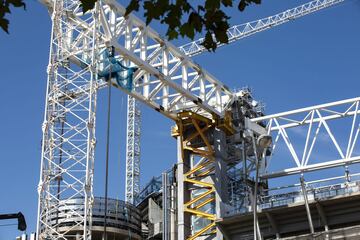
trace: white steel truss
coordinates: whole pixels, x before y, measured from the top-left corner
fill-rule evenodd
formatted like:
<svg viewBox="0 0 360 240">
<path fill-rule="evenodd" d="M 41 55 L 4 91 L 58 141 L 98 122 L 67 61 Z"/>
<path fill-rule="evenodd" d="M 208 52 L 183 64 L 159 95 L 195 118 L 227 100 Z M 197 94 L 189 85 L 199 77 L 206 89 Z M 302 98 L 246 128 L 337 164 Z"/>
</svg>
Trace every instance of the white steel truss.
<svg viewBox="0 0 360 240">
<path fill-rule="evenodd" d="M 52 13 L 53 25 L 45 119 L 43 127 L 44 132 L 39 193 L 38 235 L 52 239 L 66 239 L 77 228 L 82 229 L 83 234 L 79 239 L 91 239 L 91 208 L 93 196 L 93 173 L 95 138 L 95 114 L 98 71 L 106 49 L 113 48 L 116 61 L 123 61 L 125 66 L 131 66 L 138 69 L 134 73 L 130 89 L 126 88 L 121 80 L 111 78 L 111 84 L 173 120 L 177 120 L 177 113 L 186 110 L 211 118 L 222 118 L 235 96 L 226 86 L 200 67 L 180 50 L 171 44 L 133 15 L 125 16 L 125 9 L 114 0 L 105 0 L 99 1 L 95 10 L 86 14 L 82 13 L 79 1 L 71 0 L 44 1 Z M 62 207 L 60 199 L 74 199 L 81 197 L 84 201 L 84 209 L 72 209 L 78 218 L 74 218 L 74 226 L 65 232 L 61 232 L 61 224 L 54 215 Z M 132 171 L 134 177 L 136 170 Z"/>
<path fill-rule="evenodd" d="M 330 7 L 339 3 L 343 2 L 345 0 L 315 0 L 296 7 L 282 12 L 275 15 L 254 21 L 230 27 L 227 31 L 228 38 L 228 42 L 231 43 L 254 34 L 282 24 L 317 11 L 326 8 Z M 201 38 L 197 40 L 184 45 L 180 47 L 180 50 L 189 56 L 193 56 L 207 51 L 202 44 L 205 38 Z M 218 47 L 226 45 L 222 43 L 217 43 Z"/>
<path fill-rule="evenodd" d="M 44 120 L 42 128 L 43 133 L 40 178 L 38 189 L 39 194 L 37 228 L 37 239 L 76 239 L 91 239 L 93 192 L 93 185 L 96 111 L 97 85 L 97 51 L 101 40 L 96 35 L 99 25 L 97 10 L 83 15 L 77 1 L 63 0 L 47 1 L 52 17 L 51 43 L 48 70 L 47 89 Z M 71 227 L 65 227 L 58 213 L 64 208 L 70 209 L 69 216 L 71 215 L 73 224 Z M 71 207 L 75 199 L 80 200 L 83 204 L 81 208 Z M 78 95 L 73 95 L 72 92 L 82 92 Z M 82 21 L 75 20 L 75 16 Z"/>
<path fill-rule="evenodd" d="M 316 11 L 333 6 L 344 1 L 345 0 L 315 0 L 310 2 L 282 12 L 272 16 L 243 24 L 233 26 L 229 28 L 227 32 L 229 39 L 229 43 L 231 43 L 244 38 L 282 24 L 300 17 L 305 16 Z M 133 173 L 136 174 L 138 173 L 133 171 L 134 166 L 140 167 L 140 157 L 132 158 L 136 156 L 140 155 L 140 142 L 138 143 L 138 152 L 131 153 L 129 148 L 127 146 L 126 163 L 126 175 L 127 179 L 125 189 L 126 200 L 132 204 L 134 200 L 134 196 L 139 194 L 138 188 L 132 185 L 140 186 L 139 177 L 130 175 Z M 128 115 L 127 116 L 128 121 L 127 124 L 127 137 L 136 136 L 136 132 L 140 132 L 141 112 L 137 104 L 132 104 L 127 106 Z M 208 51 L 201 45 L 205 38 L 201 38 L 197 40 L 178 47 L 184 54 L 191 57 Z M 160 54 L 153 63 L 160 62 L 162 61 L 162 57 Z M 137 123 L 138 128 L 133 128 L 132 125 L 133 122 Z M 217 43 L 218 47 L 225 46 L 226 44 Z M 135 142 L 135 139 L 132 139 L 131 142 Z M 131 114 L 135 112 L 139 114 Z M 132 98 L 130 95 L 128 98 Z"/>
<path fill-rule="evenodd" d="M 101 18 L 101 36 L 108 45 L 114 47 L 116 54 L 125 61 L 130 61 L 138 70 L 134 73 L 133 86 L 131 90 L 123 88 L 117 81 L 113 80 L 113 85 L 123 90 L 132 96 L 159 112 L 172 119 L 176 119 L 176 113 L 182 110 L 190 110 L 207 116 L 214 114 L 220 117 L 224 115 L 224 111 L 233 98 L 233 94 L 226 86 L 195 63 L 170 43 L 162 39 L 159 34 L 147 26 L 139 19 L 133 15 L 129 15 L 124 19 L 125 9 L 115 1 L 109 0 L 105 0 L 100 12 Z M 162 62 L 153 63 L 160 55 L 162 59 Z"/>
<path fill-rule="evenodd" d="M 266 121 L 268 133 L 273 136 L 273 144 L 271 154 L 268 160 L 268 163 L 260 177 L 265 179 L 279 177 L 342 166 L 346 166 L 360 162 L 360 154 L 359 150 L 360 144 L 359 138 L 360 128 L 360 122 L 358 116 L 360 112 L 360 97 L 349 99 L 305 108 L 251 119 L 252 122 L 257 123 Z M 269 172 L 268 170 L 271 166 L 271 159 L 276 152 L 277 146 L 282 144 L 286 146 L 290 154 L 294 167 L 286 168 L 279 171 Z M 297 135 L 303 135 L 304 142 L 300 144 L 292 142 L 289 131 L 302 128 Z M 321 150 L 322 156 L 312 156 L 317 148 L 321 147 L 320 141 L 325 141 L 325 151 Z M 334 122 L 339 121 L 346 118 L 350 118 L 352 120 L 341 124 L 335 133 Z M 339 139 L 338 137 L 339 133 L 344 134 L 349 137 Z M 332 154 L 324 154 L 333 148 Z M 282 159 L 283 162 L 289 159 Z M 323 159 L 318 161 L 320 157 Z"/>
<path fill-rule="evenodd" d="M 132 97 L 128 95 L 127 135 L 126 150 L 126 178 L 125 201 L 134 204 L 140 192 L 140 145 L 141 125 L 140 109 L 136 100 Z"/>
<path fill-rule="evenodd" d="M 130 61 L 139 68 L 134 74 L 134 88 L 130 91 L 123 88 L 115 81 L 113 83 L 116 87 L 120 88 L 152 108 L 172 119 L 176 120 L 176 113 L 182 110 L 188 110 L 209 116 L 210 113 L 221 117 L 230 102 L 233 98 L 233 94 L 226 86 L 204 70 L 170 43 L 162 39 L 155 31 L 148 27 L 143 22 L 133 15 L 124 18 L 125 9 L 121 5 L 114 1 L 109 0 L 104 2 L 108 4 L 103 7 L 103 19 L 102 23 L 104 29 L 109 29 L 104 36 L 115 49 L 117 54 Z M 162 62 L 153 63 L 161 55 Z M 116 26 L 111 32 L 108 24 Z"/>
<path fill-rule="evenodd" d="M 124 87 L 123 81 L 112 77 L 110 83 L 168 117 L 175 120 L 179 111 L 188 110 L 210 117 L 222 117 L 233 98 L 233 94 L 227 87 L 204 70 L 171 44 L 165 41 L 154 31 L 133 15 L 124 17 L 125 9 L 115 1 L 99 1 L 95 10 L 89 13 L 83 14 L 79 1 L 63 0 L 51 1 L 43 1 L 52 14 L 53 28 L 52 34 L 45 118 L 43 129 L 43 147 L 39 188 L 38 239 L 67 239 L 72 238 L 91 239 L 91 223 L 93 195 L 93 179 L 95 136 L 95 117 L 96 97 L 100 75 L 106 73 L 107 50 L 118 61 L 122 61 L 125 66 L 133 66 L 137 68 L 129 88 Z M 83 208 L 71 208 L 74 224 L 70 227 L 64 227 L 57 216 L 64 204 L 70 203 L 72 199 L 83 199 Z M 152 63 L 161 54 L 163 61 L 156 64 Z M 110 64 L 110 78 L 112 67 L 118 67 Z M 134 165 L 134 172 L 138 168 Z"/>
</svg>

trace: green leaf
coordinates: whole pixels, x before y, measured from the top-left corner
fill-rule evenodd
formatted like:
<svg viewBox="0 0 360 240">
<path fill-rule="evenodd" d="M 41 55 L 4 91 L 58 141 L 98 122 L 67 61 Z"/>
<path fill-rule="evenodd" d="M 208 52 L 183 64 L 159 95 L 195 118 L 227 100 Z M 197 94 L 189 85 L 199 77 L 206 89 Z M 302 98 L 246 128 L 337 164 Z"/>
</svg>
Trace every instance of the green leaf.
<svg viewBox="0 0 360 240">
<path fill-rule="evenodd" d="M 233 5 L 233 0 L 221 0 L 222 4 L 226 7 L 232 7 L 233 6 L 232 3 Z"/>
<path fill-rule="evenodd" d="M 201 32 L 202 30 L 203 24 L 201 16 L 197 13 L 193 12 L 189 15 L 188 22 L 189 23 L 194 27 L 194 28 L 197 32 Z"/>
<path fill-rule="evenodd" d="M 195 34 L 194 31 L 194 27 L 190 24 L 188 23 L 184 23 L 181 27 L 180 25 L 180 33 L 182 37 L 186 36 L 191 39 L 194 39 Z"/>
<path fill-rule="evenodd" d="M 165 13 L 167 9 L 161 8 L 162 2 L 155 2 L 145 1 L 144 4 L 144 8 L 145 12 L 144 15 L 146 18 L 146 22 L 147 26 L 153 19 L 155 19 L 159 20 L 161 16 L 163 16 Z"/>
<path fill-rule="evenodd" d="M 261 0 L 240 0 L 238 7 L 238 8 L 240 11 L 244 11 L 246 7 L 252 3 L 259 4 L 261 4 Z"/>
<path fill-rule="evenodd" d="M 131 2 L 129 4 L 126 8 L 125 16 L 126 16 L 132 12 L 133 11 L 138 11 L 140 6 L 139 4 L 139 0 L 131 0 Z"/>
<path fill-rule="evenodd" d="M 25 11 L 26 7 L 26 4 L 22 1 L 24 0 L 7 0 L 8 3 L 13 5 L 15 7 L 23 7 Z"/>
<path fill-rule="evenodd" d="M 204 42 L 201 44 L 209 51 L 215 51 L 217 47 L 217 46 L 213 39 L 212 35 L 210 31 L 207 31 L 206 35 L 205 36 Z"/>
<path fill-rule="evenodd" d="M 80 0 L 81 4 L 79 5 L 82 7 L 83 13 L 88 12 L 86 11 L 92 10 L 95 6 L 95 2 L 96 4 L 97 0 Z"/>
<path fill-rule="evenodd" d="M 191 5 L 186 1 L 184 1 L 181 5 L 184 12 L 188 13 L 191 9 Z M 181 2 L 180 0 L 179 2 Z"/>
<path fill-rule="evenodd" d="M 169 40 L 170 40 L 174 39 L 178 37 L 178 32 L 176 30 L 172 29 L 169 28 L 166 34 Z"/>
<path fill-rule="evenodd" d="M 3 30 L 4 31 L 9 34 L 8 28 L 9 24 L 9 21 L 8 20 L 4 18 L 0 18 L 0 26 Z"/>
<path fill-rule="evenodd" d="M 241 0 L 238 5 L 238 9 L 241 11 L 244 11 L 247 5 L 247 4 L 245 0 Z"/>
<path fill-rule="evenodd" d="M 210 0 L 200 1 L 178 0 L 173 1 L 165 0 L 131 0 L 126 9 L 126 15 L 133 11 L 139 11 L 141 1 L 144 12 L 144 16 L 146 20 L 146 24 L 150 24 L 153 19 L 157 20 L 162 24 L 166 24 L 168 28 L 166 35 L 170 41 L 171 40 L 179 37 L 179 35 L 193 39 L 195 35 L 195 32 L 201 32 L 205 29 L 204 47 L 210 51 L 214 51 L 217 47 L 217 42 L 226 43 L 228 42 L 227 30 L 229 26 L 228 20 L 230 19 L 221 8 L 226 7 L 232 7 L 234 3 L 234 0 Z M 244 11 L 246 7 L 253 3 L 260 4 L 262 0 L 239 0 L 239 3 L 238 7 L 240 11 Z M 187 21 L 183 19 L 184 13 L 187 17 Z M 97 1 L 95 0 L 80 0 L 83 1 Z M 195 2 L 194 7 L 190 2 Z"/>
<path fill-rule="evenodd" d="M 3 16 L 5 16 L 6 13 L 11 13 L 9 6 L 10 5 L 5 5 L 2 7 L 0 7 L 0 17 Z"/>
<path fill-rule="evenodd" d="M 205 8 L 206 10 L 210 10 L 219 9 L 220 7 L 220 0 L 206 0 L 205 4 Z"/>
</svg>

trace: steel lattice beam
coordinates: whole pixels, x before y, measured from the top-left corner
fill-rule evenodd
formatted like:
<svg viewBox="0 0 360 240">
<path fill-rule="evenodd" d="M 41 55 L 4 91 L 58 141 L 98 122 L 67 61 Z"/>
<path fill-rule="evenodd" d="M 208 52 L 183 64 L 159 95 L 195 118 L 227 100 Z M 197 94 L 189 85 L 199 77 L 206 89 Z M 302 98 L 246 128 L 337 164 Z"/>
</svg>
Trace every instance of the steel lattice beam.
<svg viewBox="0 0 360 240">
<path fill-rule="evenodd" d="M 103 63 L 103 52 L 113 46 L 116 58 L 139 68 L 134 77 L 134 89 L 124 89 L 115 79 L 111 79 L 112 84 L 170 118 L 176 120 L 178 111 L 187 110 L 194 111 L 201 115 L 222 117 L 226 108 L 233 98 L 233 93 L 219 81 L 205 71 L 171 44 L 161 39 L 159 35 L 134 16 L 124 17 L 125 9 L 115 1 L 100 1 L 96 10 L 83 15 L 79 1 L 44 1 L 53 16 L 53 30 L 51 43 L 52 47 L 50 56 L 47 101 L 43 131 L 44 131 L 41 167 L 41 178 L 39 186 L 38 236 L 43 238 L 58 239 L 65 239 L 73 237 L 81 231 L 80 239 L 91 239 L 91 208 L 93 200 L 93 177 L 95 137 L 95 117 L 96 95 L 99 81 L 97 81 L 98 73 Z M 61 222 L 56 221 L 56 214 L 67 201 L 59 201 L 65 199 L 70 200 L 75 198 L 84 198 L 84 209 L 74 209 L 72 215 L 78 216 L 74 221 L 73 227 L 62 230 Z M 154 61 L 161 54 L 163 61 L 155 66 Z M 128 143 L 129 147 L 137 148 L 134 144 Z M 133 166 L 132 172 L 138 171 L 137 167 Z M 161 47 L 151 47 L 161 43 Z"/>
<path fill-rule="evenodd" d="M 134 204 L 140 192 L 140 142 L 141 144 L 140 137 L 141 133 L 140 120 L 140 109 L 137 105 L 137 101 L 132 97 L 128 95 L 128 104 L 127 133 L 126 156 L 126 178 L 125 201 Z"/>
<path fill-rule="evenodd" d="M 230 27 L 227 31 L 228 38 L 228 42 L 231 43 L 244 38 L 282 24 L 290 21 L 307 15 L 322 9 L 330 7 L 340 3 L 345 0 L 315 0 L 296 7 L 282 12 L 275 15 L 264 18 L 246 23 Z M 183 52 L 189 56 L 197 55 L 207 51 L 202 44 L 205 38 L 201 38 L 197 40 L 184 45 L 178 48 Z M 222 43 L 217 43 L 218 47 L 226 45 Z"/>
<path fill-rule="evenodd" d="M 38 211 L 37 235 L 39 239 L 64 239 L 73 237 L 78 233 L 78 239 L 90 239 L 91 235 L 93 192 L 93 181 L 95 136 L 96 104 L 97 92 L 96 69 L 97 56 L 96 51 L 100 43 L 96 35 L 99 26 L 98 15 L 92 12 L 83 15 L 77 2 L 64 0 L 49 2 L 52 12 L 52 23 L 51 44 L 48 71 L 47 89 L 44 120 L 42 128 L 43 132 L 40 177 L 38 189 L 39 194 Z M 58 217 L 59 212 L 64 206 L 71 210 L 70 216 L 74 216 L 72 228 L 63 228 L 62 222 Z M 73 199 L 83 199 L 83 208 L 70 207 Z M 87 24 L 86 30 L 67 13 L 78 15 L 82 22 Z M 74 97 L 71 92 L 82 91 L 81 95 Z M 80 54 L 74 53 L 74 48 L 82 49 Z M 84 63 L 82 68 L 73 63 Z"/>
<path fill-rule="evenodd" d="M 272 178 L 296 174 L 324 169 L 350 165 L 360 162 L 360 154 L 354 148 L 359 144 L 360 124 L 358 116 L 360 113 L 360 97 L 340 101 L 279 113 L 257 118 L 251 119 L 253 123 L 267 122 L 267 127 L 268 133 L 273 135 L 274 141 L 272 148 L 272 152 L 276 151 L 277 146 L 282 140 L 291 155 L 291 160 L 295 163 L 294 167 L 281 170 L 282 171 L 270 172 L 266 171 L 260 176 L 263 178 Z M 312 153 L 316 150 L 318 141 L 322 133 L 322 139 L 326 138 L 329 142 L 327 148 L 333 147 L 338 156 L 319 163 L 311 163 Z M 344 118 L 351 118 L 351 124 L 349 128 L 348 138 L 345 145 L 340 145 L 340 140 L 336 137 L 333 127 L 330 123 Z M 288 131 L 293 128 L 299 128 L 303 127 L 305 131 L 304 143 L 301 150 L 292 142 Z M 346 125 L 341 125 L 342 132 L 346 131 Z"/>
<path fill-rule="evenodd" d="M 333 6 L 344 1 L 345 0 L 316 0 L 285 11 L 269 17 L 254 21 L 230 27 L 227 32 L 229 39 L 229 43 L 231 43 L 244 38 L 282 24 L 300 17 L 305 16 L 316 11 Z M 126 189 L 125 196 L 130 196 L 137 195 L 139 192 L 131 186 L 134 184 L 140 185 L 139 179 L 135 175 L 136 180 L 131 180 L 132 166 L 140 166 L 140 158 L 136 159 L 128 159 L 133 156 L 140 153 L 140 148 L 138 153 L 126 154 L 126 167 L 127 171 L 126 175 L 128 179 L 125 188 Z M 178 47 L 186 56 L 194 56 L 208 51 L 201 45 L 205 38 L 201 38 L 197 40 Z M 135 108 L 138 104 L 134 105 L 127 105 L 128 113 L 127 117 L 128 121 L 127 132 L 127 136 L 135 136 L 134 129 L 130 126 L 132 122 L 141 122 L 140 108 Z M 160 55 L 153 61 L 153 64 L 163 61 Z M 126 197 L 130 203 L 133 203 L 133 197 Z M 217 43 L 218 47 L 225 46 L 226 44 Z M 137 115 L 129 114 L 136 111 L 140 113 Z M 135 131 L 140 132 L 140 127 Z M 133 190 L 136 192 L 128 192 Z"/>
</svg>

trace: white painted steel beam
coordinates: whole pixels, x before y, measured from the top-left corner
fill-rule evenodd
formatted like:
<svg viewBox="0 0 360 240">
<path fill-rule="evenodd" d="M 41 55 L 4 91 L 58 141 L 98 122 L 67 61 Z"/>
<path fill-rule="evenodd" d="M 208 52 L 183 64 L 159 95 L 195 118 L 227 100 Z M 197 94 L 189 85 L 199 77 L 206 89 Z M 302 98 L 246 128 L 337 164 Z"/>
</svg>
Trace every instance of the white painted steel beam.
<svg viewBox="0 0 360 240">
<path fill-rule="evenodd" d="M 99 16 L 94 12 L 82 14 L 77 3 L 69 0 L 46 1 L 51 9 L 52 17 L 52 26 L 48 70 L 47 87 L 43 128 L 40 176 L 38 191 L 39 196 L 37 219 L 37 239 L 65 240 L 73 237 L 72 229 L 83 229 L 76 234 L 78 240 L 91 239 L 93 191 L 95 136 L 97 87 L 97 78 L 98 46 L 105 44 L 98 38 L 96 33 L 99 27 Z M 74 219 L 72 228 L 63 229 L 62 221 L 58 218 L 64 208 L 70 209 L 69 215 L 78 217 Z M 78 209 L 73 207 L 73 201 L 80 201 L 83 207 Z M 79 15 L 81 23 L 74 21 L 71 15 Z M 81 55 L 73 54 L 81 48 Z M 73 95 L 74 92 L 81 92 L 81 95 Z M 83 23 L 87 25 L 85 30 L 83 27 Z M 77 64 L 84 64 L 80 68 Z"/>
<path fill-rule="evenodd" d="M 241 39 L 263 31 L 290 21 L 307 15 L 315 12 L 319 10 L 333 6 L 340 3 L 345 0 L 315 0 L 296 7 L 282 12 L 275 15 L 254 21 L 230 27 L 227 31 L 228 38 L 228 42 L 231 43 Z M 197 40 L 184 45 L 180 47 L 180 50 L 184 52 L 186 55 L 191 56 L 197 55 L 207 51 L 202 44 L 205 38 L 201 38 Z M 217 45 L 218 47 L 226 45 L 218 42 Z"/>
<path fill-rule="evenodd" d="M 295 19 L 342 2 L 344 0 L 332 0 L 320 1 L 316 0 L 311 2 L 283 12 L 273 16 L 255 21 L 231 27 L 227 32 L 229 39 L 229 43 L 231 43 L 244 38 L 282 24 L 294 19 Z M 135 122 L 141 123 L 141 116 L 138 104 L 127 105 L 128 110 L 127 135 L 128 138 L 135 135 L 134 129 L 130 126 Z M 126 159 L 127 167 L 126 165 L 128 179 L 126 183 L 126 191 L 125 195 L 131 197 L 126 197 L 127 200 L 132 203 L 134 198 L 132 196 L 137 195 L 139 192 L 129 192 L 133 187 L 127 185 L 127 184 L 131 183 L 139 185 L 140 183 L 131 180 L 130 173 L 133 165 L 140 166 L 140 156 L 137 160 L 133 159 Z M 186 56 L 194 56 L 208 51 L 201 45 L 204 39 L 202 38 L 179 47 L 179 48 Z M 127 151 L 126 158 L 140 154 L 140 148 L 138 153 L 130 153 L 127 146 Z M 145 55 L 141 54 L 141 56 L 146 56 L 146 52 L 143 47 L 142 49 L 136 49 L 135 52 L 145 53 Z M 165 57 L 159 55 L 154 63 L 155 64 Z M 154 44 L 147 49 L 160 47 L 160 44 Z M 148 95 L 148 85 L 145 85 L 144 94 Z M 228 45 L 218 43 L 218 47 Z M 140 126 L 135 132 L 140 132 Z M 184 81 L 187 74 L 182 76 Z M 136 115 L 131 113 L 136 112 L 140 113 Z M 182 69 L 186 72 L 186 67 Z M 146 57 L 142 57 L 142 59 L 146 59 Z M 180 96 L 176 99 L 180 100 Z M 143 82 L 148 82 L 148 78 L 147 80 Z M 135 143 L 135 140 L 131 141 Z M 139 147 L 140 147 L 140 143 L 138 143 Z M 139 161 L 136 163 L 133 161 Z"/>
<path fill-rule="evenodd" d="M 346 159 L 339 159 L 316 164 L 313 164 L 301 167 L 289 168 L 276 172 L 271 172 L 265 173 L 260 175 L 260 178 L 267 179 L 286 176 L 303 173 L 321 170 L 349 165 L 357 163 L 360 163 L 360 156 L 350 158 Z"/>
<path fill-rule="evenodd" d="M 268 164 L 267 168 L 261 175 L 262 178 L 273 178 L 314 171 L 359 163 L 360 155 L 356 148 L 359 147 L 360 122 L 358 117 L 359 112 L 360 97 L 349 99 L 285 112 L 252 119 L 250 120 L 255 123 L 266 123 L 268 132 L 273 135 L 273 145 L 271 149 L 271 154 L 268 159 L 269 163 L 273 164 L 272 159 L 277 150 L 280 141 L 285 142 L 285 151 L 287 147 L 290 154 L 290 159 L 283 159 L 293 161 L 296 166 L 273 172 L 269 172 L 270 164 Z M 333 147 L 332 159 L 324 156 L 322 162 L 312 163 L 313 153 L 320 150 L 321 144 L 318 144 L 321 133 L 322 139 L 327 141 L 327 151 Z M 304 145 L 298 143 L 301 138 L 297 138 L 297 144 L 292 143 L 291 139 L 288 134 L 289 128 L 299 128 L 299 132 L 303 131 Z M 333 129 L 337 126 L 341 128 L 341 132 L 346 134 L 346 130 L 350 131 L 348 137 L 345 143 L 343 138 L 338 139 Z M 350 118 L 350 126 L 348 121 L 339 122 L 345 118 Z"/>
</svg>

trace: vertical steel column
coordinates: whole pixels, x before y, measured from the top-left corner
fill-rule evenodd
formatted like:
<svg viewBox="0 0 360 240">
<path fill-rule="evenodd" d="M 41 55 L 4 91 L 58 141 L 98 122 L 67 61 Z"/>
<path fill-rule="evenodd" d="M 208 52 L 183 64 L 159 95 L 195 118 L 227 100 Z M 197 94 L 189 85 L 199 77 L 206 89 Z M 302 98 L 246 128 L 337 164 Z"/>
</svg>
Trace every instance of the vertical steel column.
<svg viewBox="0 0 360 240">
<path fill-rule="evenodd" d="M 127 107 L 128 105 L 127 120 L 127 132 L 126 155 L 126 176 L 125 197 L 125 201 L 135 205 L 136 196 L 137 197 L 140 191 L 140 148 L 141 126 L 141 113 L 138 104 L 134 97 L 128 96 L 128 100 Z"/>
<path fill-rule="evenodd" d="M 176 213 L 177 213 L 176 208 L 176 197 L 175 197 L 177 193 L 176 192 L 176 183 L 174 180 L 171 184 L 170 191 L 170 240 L 175 240 L 177 236 L 176 237 L 177 231 L 177 223 L 176 225 L 177 220 Z"/>
<path fill-rule="evenodd" d="M 183 112 L 178 115 L 179 119 L 178 124 L 179 139 L 178 144 L 180 148 L 179 154 L 181 159 L 178 165 L 178 225 L 179 223 L 178 239 L 184 239 L 193 240 L 201 237 L 210 235 L 214 238 L 216 231 L 215 222 L 216 216 L 214 207 L 215 203 L 215 188 L 214 183 L 211 177 L 214 175 L 215 167 L 215 156 L 213 147 L 209 138 L 209 132 L 213 131 L 215 123 L 211 120 L 191 112 Z M 202 221 L 202 226 L 198 227 L 199 229 L 194 228 L 194 220 Z M 193 228 L 194 229 L 190 229 L 190 223 Z"/>
<path fill-rule="evenodd" d="M 141 113 L 137 101 L 132 96 L 128 95 L 127 110 L 127 132 L 126 155 L 126 172 L 125 201 L 135 205 L 136 196 L 137 197 L 140 191 L 140 149 L 141 119 Z M 132 24 L 126 24 L 125 35 L 125 49 L 132 50 L 133 30 Z M 144 49 L 141 49 L 141 57 L 144 58 L 144 54 L 146 55 L 146 51 L 144 53 Z M 126 65 L 129 66 L 130 62 L 126 60 Z"/>
<path fill-rule="evenodd" d="M 168 215 L 169 211 L 169 207 L 168 203 L 169 201 L 168 180 L 168 176 L 167 172 L 163 172 L 165 173 L 162 173 L 162 203 L 163 217 L 162 236 L 162 240 L 169 240 L 169 229 L 168 225 L 169 221 Z"/>
<path fill-rule="evenodd" d="M 178 234 L 177 238 L 178 240 L 182 239 L 186 239 L 186 236 L 190 235 L 190 226 L 191 222 L 190 219 L 190 215 L 185 212 L 185 207 L 184 203 L 189 201 L 190 195 L 189 191 L 187 189 L 187 185 L 185 181 L 184 182 L 184 177 L 185 173 L 189 171 L 190 161 L 190 156 L 187 151 L 184 151 L 182 146 L 183 144 L 183 136 L 180 134 L 177 138 L 177 157 L 178 161 L 177 168 L 177 218 Z M 179 126 L 179 133 L 183 132 L 182 131 L 182 124 L 178 124 Z"/>
<path fill-rule="evenodd" d="M 91 239 L 92 210 L 93 198 L 93 184 L 95 140 L 96 105 L 97 91 L 97 66 L 99 54 L 99 40 L 96 34 L 98 30 L 98 3 L 94 11 L 85 14 L 81 14 L 80 2 L 67 0 L 52 1 L 53 5 L 52 12 L 52 24 L 51 43 L 49 60 L 46 98 L 44 120 L 42 127 L 43 132 L 40 177 L 38 189 L 39 196 L 37 220 L 37 239 L 73 239 L 78 235 L 81 240 Z M 81 199 L 81 205 L 77 207 L 67 207 L 72 210 L 66 214 L 74 216 L 74 222 L 71 228 L 61 228 L 61 221 L 55 221 L 55 219 L 66 217 L 60 209 Z M 88 30 L 84 29 L 69 18 L 73 15 L 78 15 L 88 26 Z M 77 39 L 78 46 L 73 48 L 73 39 Z M 81 95 L 71 94 L 81 89 Z M 82 53 L 77 53 L 77 47 L 82 49 Z"/>
<path fill-rule="evenodd" d="M 311 214 L 308 200 L 307 193 L 305 185 L 305 181 L 303 176 L 300 177 L 301 187 L 305 203 L 306 211 L 309 224 L 309 226 L 311 234 L 314 234 L 314 229 Z"/>
<path fill-rule="evenodd" d="M 213 137 L 213 141 L 215 157 L 215 164 L 214 168 L 215 168 L 213 180 L 215 189 L 216 189 L 215 194 L 215 212 L 217 218 L 223 218 L 223 204 L 228 203 L 228 191 L 227 170 L 227 166 L 226 162 L 227 156 L 226 141 L 226 137 L 225 133 L 221 130 L 215 127 Z M 223 239 L 224 235 L 221 228 L 217 227 L 216 235 L 216 239 Z"/>
<path fill-rule="evenodd" d="M 253 132 L 252 134 L 252 140 L 254 153 L 255 159 L 255 179 L 253 195 L 253 218 L 254 236 L 254 240 L 262 239 L 261 238 L 261 234 L 259 225 L 258 220 L 257 210 L 258 194 L 258 189 L 259 169 L 259 157 L 257 149 L 257 145 L 255 140 L 255 136 Z"/>
</svg>

